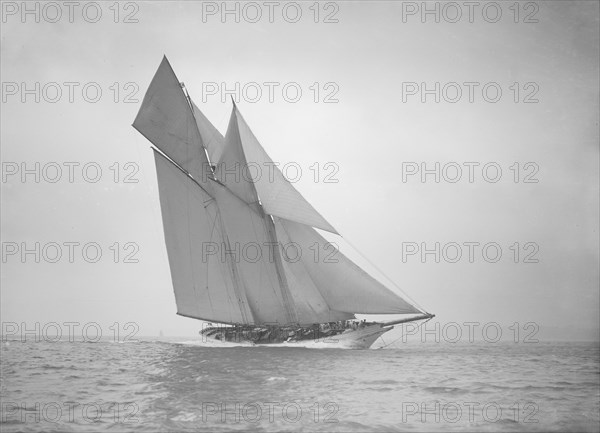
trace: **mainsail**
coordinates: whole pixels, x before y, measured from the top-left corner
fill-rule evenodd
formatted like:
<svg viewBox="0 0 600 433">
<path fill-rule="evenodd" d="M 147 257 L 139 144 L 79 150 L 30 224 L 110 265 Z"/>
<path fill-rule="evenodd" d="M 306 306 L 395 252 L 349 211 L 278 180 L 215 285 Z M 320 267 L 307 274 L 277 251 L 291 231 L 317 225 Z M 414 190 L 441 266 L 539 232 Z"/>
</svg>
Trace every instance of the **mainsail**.
<svg viewBox="0 0 600 433">
<path fill-rule="evenodd" d="M 314 228 L 338 233 L 285 178 L 262 147 L 234 104 L 226 136 L 222 136 L 184 92 L 165 56 L 151 83 L 133 126 L 156 146 L 155 156 L 165 238 L 178 314 L 205 320 L 233 324 L 309 325 L 353 318 L 355 314 L 413 314 L 423 312 L 383 285 L 338 251 L 332 261 L 326 260 L 332 247 Z M 258 176 L 249 177 L 240 171 L 252 166 L 263 169 Z"/>
<path fill-rule="evenodd" d="M 244 292 L 240 290 L 233 262 L 222 259 L 221 255 L 212 253 L 225 242 L 223 226 L 215 200 L 199 187 L 194 180 L 155 150 L 155 159 L 166 242 L 178 313 L 185 316 L 228 323 L 253 323 L 253 318 L 248 308 Z"/>
</svg>

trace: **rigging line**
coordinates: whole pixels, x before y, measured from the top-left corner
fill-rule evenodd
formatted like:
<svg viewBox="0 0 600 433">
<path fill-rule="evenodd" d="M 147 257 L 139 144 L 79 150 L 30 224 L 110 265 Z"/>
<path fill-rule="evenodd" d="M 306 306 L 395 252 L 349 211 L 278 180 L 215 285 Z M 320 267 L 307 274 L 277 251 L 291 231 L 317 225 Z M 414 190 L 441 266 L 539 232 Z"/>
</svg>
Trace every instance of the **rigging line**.
<svg viewBox="0 0 600 433">
<path fill-rule="evenodd" d="M 211 161 L 201 133 L 199 128 L 197 120 L 194 113 L 194 109 L 193 102 L 190 95 L 185 86 L 184 82 L 180 82 L 180 86 L 186 98 L 192 117 L 194 121 L 194 125 L 200 139 L 202 149 L 203 149 L 205 156 L 209 166 L 212 166 L 212 161 Z M 214 173 L 212 173 L 212 174 L 214 178 Z"/>
<path fill-rule="evenodd" d="M 302 265 L 302 267 L 308 276 L 310 281 L 323 300 L 323 301 L 327 307 L 329 312 L 335 311 L 331 307 L 327 302 L 324 297 L 319 286 L 315 281 L 313 276 L 308 272 L 307 265 L 301 260 L 297 261 Z M 280 222 L 279 224 L 283 230 L 289 242 L 288 243 L 292 242 L 290 234 L 284 224 Z M 351 317 L 356 318 L 353 312 Z M 273 222 L 275 222 L 274 218 L 272 216 Z M 284 219 L 279 218 L 280 221 Z"/>
<path fill-rule="evenodd" d="M 260 215 L 259 213 L 255 211 L 252 207 L 252 205 L 257 204 L 262 208 L 262 204 L 259 197 L 258 198 L 258 193 L 256 190 L 256 195 L 258 199 L 259 200 L 249 203 L 247 202 L 230 189 L 229 186 L 220 180 L 216 176 L 213 178 L 208 178 L 211 180 L 217 183 L 225 188 L 225 189 L 239 200 L 253 212 L 257 215 L 261 216 Z"/>
<path fill-rule="evenodd" d="M 242 318 L 246 324 L 254 322 L 255 318 L 255 314 L 251 306 L 248 302 L 246 288 L 243 282 L 236 264 L 231 258 L 227 259 L 227 254 L 224 262 L 228 265 L 231 264 L 231 273 L 234 292 L 238 300 L 238 304 Z M 221 234 L 223 242 L 227 249 L 231 251 L 231 245 L 220 209 L 217 204 L 216 217 L 219 217 L 219 225 L 221 229 Z M 249 322 L 247 317 L 249 312 L 252 318 L 252 322 Z"/>
<path fill-rule="evenodd" d="M 160 149 L 153 144 L 150 148 L 179 169 L 183 173 L 193 182 L 208 195 L 211 197 L 213 196 L 208 192 L 206 188 L 201 185 L 193 176 L 170 157 Z"/>
<path fill-rule="evenodd" d="M 367 257 L 351 242 L 344 236 L 339 235 L 354 249 L 354 250 L 384 277 L 405 296 L 406 299 L 411 303 L 418 309 L 425 313 L 429 314 L 424 308 L 413 299 L 397 284 L 386 274 L 376 265 Z"/>
<path fill-rule="evenodd" d="M 218 222 L 222 221 L 221 220 L 219 207 L 215 205 L 215 215 L 212 226 L 211 231 L 211 243 L 213 240 L 216 234 L 221 235 L 221 240 L 224 235 L 223 230 L 220 225 L 217 228 Z M 221 276 L 225 282 L 227 278 L 227 264 L 224 266 L 219 266 Z M 229 300 L 229 304 L 233 307 L 235 304 L 232 298 L 229 290 L 226 290 L 227 299 Z M 244 315 L 238 301 L 238 308 L 240 308 L 240 315 L 244 321 Z M 221 242 L 221 247 L 224 247 L 224 242 Z M 234 283 L 232 275 L 232 284 L 236 284 Z M 207 268 L 207 274 L 208 272 L 208 266 Z M 235 293 L 235 287 L 234 290 L 234 295 Z M 205 209 L 209 206 L 207 205 Z M 208 282 L 208 275 L 207 280 Z M 207 213 L 208 216 L 208 210 Z"/>
<path fill-rule="evenodd" d="M 272 216 L 264 212 L 264 220 L 268 235 L 271 241 L 275 244 L 275 248 L 273 248 L 273 258 L 280 285 L 280 290 L 284 304 L 284 306 L 289 323 L 299 323 L 298 318 L 298 308 L 291 292 L 287 275 L 283 263 L 283 255 L 281 245 L 277 233 L 274 220 Z"/>
<path fill-rule="evenodd" d="M 189 188 L 192 185 L 185 185 L 189 187 L 186 189 L 186 203 L 187 210 L 186 214 L 187 218 L 187 232 L 189 235 L 188 243 L 189 251 L 189 258 L 193 284 L 194 294 L 197 304 L 201 304 L 200 294 L 199 294 L 195 283 L 196 279 L 196 274 L 194 265 L 193 260 L 192 243 L 191 232 L 192 234 L 191 225 L 191 218 L 190 214 L 191 204 L 190 196 L 192 195 L 191 189 Z"/>
<path fill-rule="evenodd" d="M 156 206 L 153 206 L 151 202 L 147 200 L 145 200 L 146 205 L 150 207 L 150 210 L 153 215 L 152 222 L 155 229 L 152 233 L 156 234 L 153 237 L 158 239 L 158 244 L 165 242 L 164 231 L 162 220 L 162 213 L 160 199 L 160 195 L 158 179 L 158 174 L 155 168 L 156 176 L 156 182 L 151 184 L 156 185 L 156 192 L 159 196 L 158 201 L 158 212 Z M 155 194 L 152 194 L 153 190 L 147 176 L 146 172 L 142 169 L 140 171 L 144 181 L 143 183 L 147 189 L 148 197 L 155 201 Z M 138 146 L 134 146 L 138 155 L 138 159 L 137 160 L 141 162 L 143 159 L 142 154 Z M 161 221 L 161 227 L 158 226 L 157 221 Z"/>
<path fill-rule="evenodd" d="M 398 341 L 400 339 L 404 337 L 404 328 L 402 334 L 398 338 L 394 340 L 390 343 L 388 344 L 384 344 L 384 345 L 377 348 L 377 350 L 382 349 L 391 345 Z M 422 326 L 432 319 L 433 318 L 428 318 L 430 319 L 427 319 L 423 322 L 418 325 L 417 330 L 417 332 L 420 328 Z M 382 341 L 384 341 L 382 337 L 380 337 Z"/>
<path fill-rule="evenodd" d="M 277 282 L 273 281 L 269 272 L 267 272 L 267 277 L 271 285 L 273 295 L 279 300 L 277 296 L 278 292 L 276 287 L 279 287 L 279 293 L 284 304 L 282 305 L 287 316 L 291 315 L 290 314 L 286 305 L 285 300 L 285 296 L 282 289 L 282 282 L 279 269 L 276 263 L 273 263 L 277 274 Z M 265 230 L 266 236 L 272 241 L 269 229 L 265 217 L 269 215 L 265 214 L 258 216 L 261 218 L 262 226 Z M 252 220 L 251 225 L 255 238 L 259 240 L 259 235 L 256 226 Z M 268 266 L 267 264 L 263 262 L 263 266 Z M 251 209 L 250 207 L 250 212 L 255 212 Z M 278 253 L 274 250 L 274 254 Z M 241 200 L 245 203 L 247 202 Z"/>
</svg>

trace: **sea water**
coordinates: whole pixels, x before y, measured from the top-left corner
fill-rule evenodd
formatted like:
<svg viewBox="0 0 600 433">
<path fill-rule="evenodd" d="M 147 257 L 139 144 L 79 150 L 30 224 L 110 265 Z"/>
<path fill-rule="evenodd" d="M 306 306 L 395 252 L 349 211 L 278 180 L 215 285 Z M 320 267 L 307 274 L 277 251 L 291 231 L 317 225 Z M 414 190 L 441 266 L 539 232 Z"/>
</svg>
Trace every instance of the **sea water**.
<svg viewBox="0 0 600 433">
<path fill-rule="evenodd" d="M 88 342 L 12 340 L 2 342 L 0 386 L 2 431 L 142 431 L 451 431 L 599 431 L 600 391 L 599 347 L 597 343 L 444 343 L 436 344 L 410 343 L 380 350 L 309 349 L 280 347 L 202 347 L 195 341 L 153 341 L 143 339 L 118 343 L 110 341 Z"/>
</svg>

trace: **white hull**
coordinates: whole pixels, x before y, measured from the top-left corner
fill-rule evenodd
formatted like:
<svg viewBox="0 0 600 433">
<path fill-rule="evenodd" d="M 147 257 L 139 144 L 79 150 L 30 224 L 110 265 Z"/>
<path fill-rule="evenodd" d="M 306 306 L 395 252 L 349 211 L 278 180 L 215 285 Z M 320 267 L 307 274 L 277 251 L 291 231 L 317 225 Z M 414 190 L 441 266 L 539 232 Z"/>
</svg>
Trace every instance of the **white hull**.
<svg viewBox="0 0 600 433">
<path fill-rule="evenodd" d="M 356 329 L 349 329 L 342 333 L 334 336 L 316 339 L 308 339 L 278 343 L 255 343 L 248 340 L 242 340 L 234 342 L 224 341 L 208 336 L 203 335 L 197 344 L 208 347 L 290 347 L 328 349 L 368 349 L 379 337 L 394 328 L 390 326 L 385 327 L 381 324 L 377 323 L 375 324 L 370 324 L 364 327 Z"/>
<path fill-rule="evenodd" d="M 341 334 L 327 338 L 318 340 L 308 340 L 285 343 L 284 345 L 290 347 L 322 348 L 341 349 L 369 349 L 377 339 L 386 332 L 390 331 L 394 327 L 382 327 L 379 323 L 355 330 L 348 330 Z"/>
</svg>

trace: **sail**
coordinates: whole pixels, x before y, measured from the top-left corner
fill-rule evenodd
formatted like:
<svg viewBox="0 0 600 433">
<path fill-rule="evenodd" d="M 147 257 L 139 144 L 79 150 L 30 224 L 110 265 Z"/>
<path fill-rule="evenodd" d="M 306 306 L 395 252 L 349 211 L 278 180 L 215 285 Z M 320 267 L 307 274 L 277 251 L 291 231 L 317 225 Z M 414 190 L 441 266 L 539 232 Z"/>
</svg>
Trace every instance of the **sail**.
<svg viewBox="0 0 600 433">
<path fill-rule="evenodd" d="M 277 217 L 273 218 L 279 244 L 283 259 L 282 266 L 285 273 L 291 295 L 294 301 L 298 322 L 305 325 L 307 324 L 331 322 L 342 320 L 346 320 L 354 318 L 354 314 L 346 312 L 332 310 L 315 285 L 309 272 L 306 266 L 300 258 L 303 252 L 298 244 L 294 243 L 288 235 L 282 224 L 282 220 Z M 310 251 L 304 253 L 310 253 Z"/>
<path fill-rule="evenodd" d="M 413 314 L 421 311 L 383 285 L 338 251 L 332 254 L 332 247 L 314 228 L 338 233 L 285 178 L 262 147 L 235 106 L 224 138 L 185 93 L 165 56 L 153 78 L 133 126 L 156 146 L 155 156 L 165 239 L 178 313 L 185 316 L 222 323 L 262 325 L 298 323 L 304 325 L 350 319 L 356 314 Z M 209 161 L 216 166 L 214 172 L 209 167 Z"/>
<path fill-rule="evenodd" d="M 224 138 L 222 135 L 206 117 L 193 101 L 192 102 L 193 112 L 198 129 L 204 146 L 208 153 L 211 163 L 215 165 L 219 163 L 224 147 Z"/>
<path fill-rule="evenodd" d="M 244 292 L 236 280 L 235 270 L 230 261 L 223 259 L 220 250 L 225 241 L 216 202 L 187 175 L 165 157 L 155 151 L 155 159 L 165 238 L 178 314 L 195 318 L 226 323 L 253 323 L 254 320 L 248 307 Z"/>
<path fill-rule="evenodd" d="M 224 147 L 221 157 L 220 162 L 216 167 L 215 174 L 215 178 L 225 185 L 232 192 L 240 199 L 258 209 L 259 203 L 257 192 L 252 180 L 246 171 L 247 163 L 239 132 L 238 125 L 235 115 L 235 107 L 230 118 L 225 138 Z"/>
<path fill-rule="evenodd" d="M 266 213 L 322 229 L 337 234 L 337 232 L 292 185 L 283 175 L 262 147 L 246 123 L 239 111 L 234 107 L 240 137 L 246 161 L 249 166 L 248 173 L 252 175 L 252 165 L 259 168 L 258 174 L 253 180 L 262 205 Z"/>
<path fill-rule="evenodd" d="M 216 167 L 215 178 L 224 185 L 223 189 L 215 186 L 215 196 L 222 211 L 228 235 L 241 250 L 242 260 L 239 264 L 240 273 L 246 286 L 246 292 L 256 320 L 261 323 L 297 323 L 296 312 L 281 265 L 280 255 L 277 245 L 273 224 L 269 216 L 265 214 L 260 204 L 254 183 L 243 171 L 247 164 L 239 133 L 234 107 L 225 138 L 225 144 L 220 162 Z M 248 254 L 258 253 L 261 259 L 255 261 L 244 253 L 245 248 Z"/>
<path fill-rule="evenodd" d="M 364 314 L 407 314 L 420 313 L 421 311 L 391 291 L 364 271 L 340 252 L 333 250 L 331 244 L 311 227 L 284 219 L 279 219 L 279 223 L 291 241 L 296 243 L 301 251 L 300 259 L 306 268 L 315 286 L 329 306 L 333 310 L 342 312 Z"/>
<path fill-rule="evenodd" d="M 281 291 L 281 282 L 275 264 L 273 252 L 277 246 L 269 238 L 267 223 L 264 217 L 245 202 L 230 192 L 225 186 L 215 182 L 213 189 L 218 206 L 223 220 L 229 243 L 229 250 L 227 255 L 232 257 L 236 264 L 248 303 L 253 315 L 255 324 L 278 324 L 282 325 L 295 322 L 294 318 L 289 313 Z"/>
<path fill-rule="evenodd" d="M 135 120 L 133 126 L 159 149 L 195 178 L 203 187 L 207 185 L 208 169 L 208 161 L 202 144 L 202 140 L 188 101 L 174 72 L 166 57 L 164 57 L 144 97 L 142 104 Z"/>
</svg>

